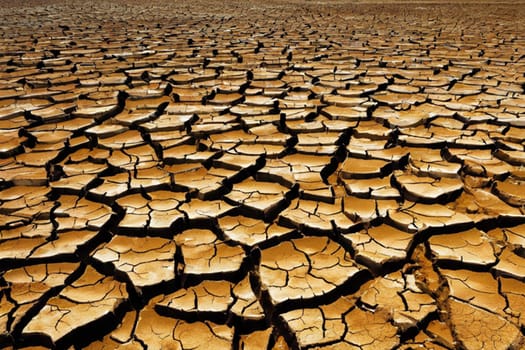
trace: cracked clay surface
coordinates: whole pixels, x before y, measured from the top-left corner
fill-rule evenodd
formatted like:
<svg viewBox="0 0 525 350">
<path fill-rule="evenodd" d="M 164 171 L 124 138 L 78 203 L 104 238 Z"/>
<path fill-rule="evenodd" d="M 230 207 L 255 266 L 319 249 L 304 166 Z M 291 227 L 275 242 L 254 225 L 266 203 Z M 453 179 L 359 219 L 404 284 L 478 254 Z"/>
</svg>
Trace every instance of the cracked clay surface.
<svg viewBox="0 0 525 350">
<path fill-rule="evenodd" d="M 451 350 L 525 349 L 525 32 L 523 3 L 479 1 L 279 1 L 102 1 L 0 1 L 0 349 L 355 350 L 424 349 Z"/>
</svg>

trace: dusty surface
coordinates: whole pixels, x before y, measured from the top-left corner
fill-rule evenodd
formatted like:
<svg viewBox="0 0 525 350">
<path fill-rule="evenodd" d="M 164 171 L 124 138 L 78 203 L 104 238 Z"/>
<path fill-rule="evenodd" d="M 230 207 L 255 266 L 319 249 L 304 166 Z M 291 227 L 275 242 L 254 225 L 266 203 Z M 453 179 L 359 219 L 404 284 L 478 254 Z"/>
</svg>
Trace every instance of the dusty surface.
<svg viewBox="0 0 525 350">
<path fill-rule="evenodd" d="M 36 349 L 325 349 L 523 349 L 525 340 L 525 5 L 409 1 L 397 4 L 333 1 L 257 2 L 141 2 L 132 0 L 115 2 L 76 1 L 65 5 L 51 1 L 3 2 L 0 8 L 0 347 Z"/>
</svg>

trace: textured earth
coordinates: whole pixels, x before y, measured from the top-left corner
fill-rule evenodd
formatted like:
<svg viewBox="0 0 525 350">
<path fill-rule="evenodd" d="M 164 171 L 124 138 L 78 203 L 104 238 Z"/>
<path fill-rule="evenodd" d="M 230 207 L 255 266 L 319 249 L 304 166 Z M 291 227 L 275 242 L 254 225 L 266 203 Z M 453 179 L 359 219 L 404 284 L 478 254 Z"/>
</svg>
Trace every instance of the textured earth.
<svg viewBox="0 0 525 350">
<path fill-rule="evenodd" d="M 0 15 L 0 347 L 34 349 L 266 349 L 522 349 L 525 343 L 525 5 L 412 2 L 397 4 L 347 3 L 342 1 L 130 2 L 2 2 Z"/>
</svg>

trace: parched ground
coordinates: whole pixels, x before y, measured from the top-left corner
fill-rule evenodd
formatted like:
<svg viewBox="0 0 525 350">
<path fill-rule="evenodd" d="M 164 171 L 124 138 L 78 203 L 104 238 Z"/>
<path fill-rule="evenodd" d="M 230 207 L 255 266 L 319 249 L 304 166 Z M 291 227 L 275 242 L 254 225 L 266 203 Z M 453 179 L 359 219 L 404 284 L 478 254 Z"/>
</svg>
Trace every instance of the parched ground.
<svg viewBox="0 0 525 350">
<path fill-rule="evenodd" d="M 525 342 L 525 4 L 408 2 L 387 4 L 337 1 L 156 1 L 88 1 L 2 2 L 0 15 L 0 347 L 34 349 L 233 349 L 237 350 L 336 349 L 522 349 Z"/>
</svg>

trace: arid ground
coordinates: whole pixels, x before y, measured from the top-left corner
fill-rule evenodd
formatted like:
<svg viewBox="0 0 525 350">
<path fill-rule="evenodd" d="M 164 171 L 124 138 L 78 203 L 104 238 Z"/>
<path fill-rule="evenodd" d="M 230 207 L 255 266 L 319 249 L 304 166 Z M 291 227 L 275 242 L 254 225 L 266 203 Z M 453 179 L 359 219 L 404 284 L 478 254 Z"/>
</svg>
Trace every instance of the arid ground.
<svg viewBox="0 0 525 350">
<path fill-rule="evenodd" d="M 430 349 L 524 349 L 525 341 L 525 3 L 408 1 L 403 3 L 335 1 L 86 1 L 2 1 L 0 14 L 0 347 L 15 349 L 165 349 L 260 350 L 313 349 L 335 350 Z"/>
</svg>

